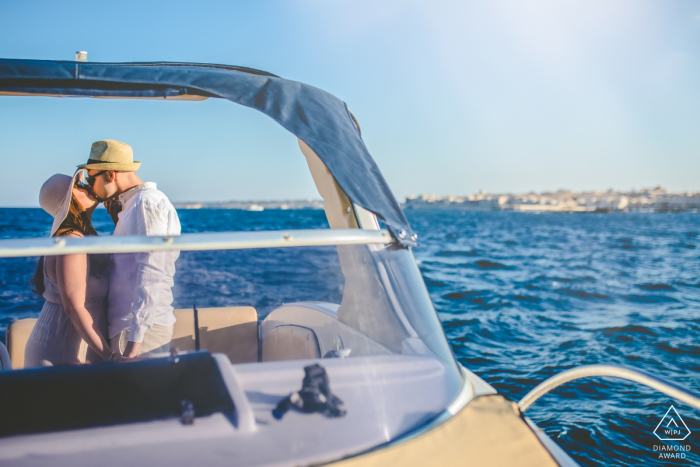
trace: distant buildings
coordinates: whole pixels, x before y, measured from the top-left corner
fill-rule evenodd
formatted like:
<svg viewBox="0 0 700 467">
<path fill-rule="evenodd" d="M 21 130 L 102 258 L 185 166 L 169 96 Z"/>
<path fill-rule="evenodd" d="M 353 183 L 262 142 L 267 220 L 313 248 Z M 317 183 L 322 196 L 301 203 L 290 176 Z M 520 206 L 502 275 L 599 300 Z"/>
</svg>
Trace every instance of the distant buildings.
<svg viewBox="0 0 700 467">
<path fill-rule="evenodd" d="M 640 191 L 618 192 L 611 190 L 604 192 L 597 191 L 574 193 L 568 190 L 560 190 L 553 192 L 518 194 L 487 194 L 483 192 L 465 196 L 440 196 L 429 195 L 407 196 L 403 209 L 438 209 L 483 210 L 542 211 L 567 212 L 611 212 L 642 211 L 679 211 L 700 209 L 700 192 L 671 193 L 665 188 L 659 186 L 652 189 L 644 189 Z"/>
<path fill-rule="evenodd" d="M 175 209 L 236 209 L 252 211 L 262 211 L 266 209 L 280 209 L 284 210 L 307 209 L 323 209 L 323 200 L 308 199 L 306 200 L 263 201 L 239 201 L 217 202 L 183 203 L 174 203 Z"/>
<path fill-rule="evenodd" d="M 659 186 L 652 189 L 644 189 L 640 191 L 618 192 L 611 190 L 604 192 L 595 191 L 575 193 L 568 190 L 560 190 L 553 192 L 518 194 L 487 194 L 482 191 L 477 194 L 462 196 L 449 195 L 440 197 L 432 195 L 407 196 L 403 209 L 447 209 L 488 211 L 490 210 L 574 212 L 616 212 L 639 211 L 673 211 L 700 210 L 700 192 L 691 192 L 671 193 L 665 188 Z M 315 198 L 305 200 L 204 202 L 200 203 L 178 203 L 174 206 L 179 209 L 199 209 L 203 208 L 226 209 L 237 209 L 253 211 L 261 211 L 267 209 L 323 209 L 323 201 Z"/>
</svg>

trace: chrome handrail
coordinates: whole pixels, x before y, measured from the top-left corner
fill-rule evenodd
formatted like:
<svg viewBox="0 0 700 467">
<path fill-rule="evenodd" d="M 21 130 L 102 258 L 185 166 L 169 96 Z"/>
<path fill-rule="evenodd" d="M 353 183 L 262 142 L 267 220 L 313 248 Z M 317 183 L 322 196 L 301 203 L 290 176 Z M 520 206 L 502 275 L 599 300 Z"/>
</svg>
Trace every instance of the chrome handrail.
<svg viewBox="0 0 700 467">
<path fill-rule="evenodd" d="M 525 411 L 540 398 L 557 387 L 573 380 L 589 377 L 611 377 L 623 379 L 643 384 L 694 407 L 700 410 L 700 394 L 689 390 L 640 370 L 610 365 L 587 365 L 568 370 L 549 378 L 537 386 L 527 394 L 517 403 L 521 412 Z"/>
<path fill-rule="evenodd" d="M 189 251 L 247 249 L 316 246 L 355 245 L 372 244 L 385 244 L 394 242 L 388 230 L 334 229 L 299 229 L 301 230 L 224 232 L 208 233 L 191 233 L 174 236 L 93 236 L 82 238 L 59 237 L 47 238 L 9 239 L 0 240 L 0 258 L 73 254 L 78 253 L 132 253 L 170 250 Z"/>
</svg>

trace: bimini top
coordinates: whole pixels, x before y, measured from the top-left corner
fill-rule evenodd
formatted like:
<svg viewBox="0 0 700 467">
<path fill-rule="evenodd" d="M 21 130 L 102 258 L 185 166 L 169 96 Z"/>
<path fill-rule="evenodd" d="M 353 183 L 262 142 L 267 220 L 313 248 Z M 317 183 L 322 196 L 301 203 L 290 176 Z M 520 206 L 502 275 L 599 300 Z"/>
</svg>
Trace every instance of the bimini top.
<svg viewBox="0 0 700 467">
<path fill-rule="evenodd" d="M 405 246 L 415 246 L 415 237 L 402 210 L 368 151 L 345 103 L 332 95 L 315 87 L 284 79 L 262 71 L 241 67 L 205 64 L 156 62 L 132 63 L 90 63 L 86 62 L 0 59 L 0 95 L 18 95 L 35 94 L 65 96 L 102 97 L 192 98 L 205 97 L 223 98 L 263 112 L 307 144 L 322 160 L 350 200 L 381 218 L 396 239 Z"/>
</svg>

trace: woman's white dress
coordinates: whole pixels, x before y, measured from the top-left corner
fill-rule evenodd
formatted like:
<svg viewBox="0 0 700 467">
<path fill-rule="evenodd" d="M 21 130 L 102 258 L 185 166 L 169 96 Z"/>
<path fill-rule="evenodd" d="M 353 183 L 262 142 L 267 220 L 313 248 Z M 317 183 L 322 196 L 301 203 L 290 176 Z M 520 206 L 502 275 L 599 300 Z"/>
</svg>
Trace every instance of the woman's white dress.
<svg viewBox="0 0 700 467">
<path fill-rule="evenodd" d="M 49 279 L 44 265 L 44 279 L 45 289 L 43 296 L 46 300 L 36 323 L 28 339 L 25 351 L 25 368 L 47 366 L 75 364 L 87 362 L 98 362 L 102 359 L 94 352 L 80 336 L 64 310 L 57 283 Z M 87 283 L 85 307 L 91 315 L 95 324 L 105 338 L 107 338 L 107 298 L 109 287 L 109 255 L 88 255 L 89 261 L 89 271 Z"/>
</svg>

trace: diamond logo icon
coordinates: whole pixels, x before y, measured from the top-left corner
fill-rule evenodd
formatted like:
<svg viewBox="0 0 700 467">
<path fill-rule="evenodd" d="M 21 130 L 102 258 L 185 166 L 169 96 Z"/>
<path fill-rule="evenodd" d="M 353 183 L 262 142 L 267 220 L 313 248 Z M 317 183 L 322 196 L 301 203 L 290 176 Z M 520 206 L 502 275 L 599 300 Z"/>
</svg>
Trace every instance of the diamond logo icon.
<svg viewBox="0 0 700 467">
<path fill-rule="evenodd" d="M 666 441 L 680 441 L 684 440 L 689 436 L 691 432 L 673 405 L 671 405 L 653 432 L 659 440 Z"/>
</svg>

